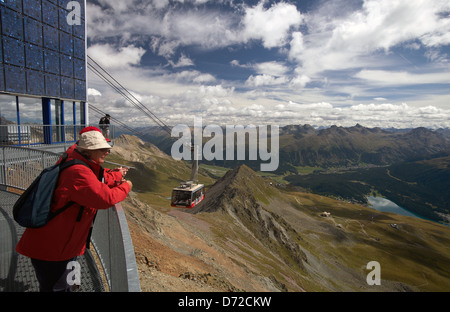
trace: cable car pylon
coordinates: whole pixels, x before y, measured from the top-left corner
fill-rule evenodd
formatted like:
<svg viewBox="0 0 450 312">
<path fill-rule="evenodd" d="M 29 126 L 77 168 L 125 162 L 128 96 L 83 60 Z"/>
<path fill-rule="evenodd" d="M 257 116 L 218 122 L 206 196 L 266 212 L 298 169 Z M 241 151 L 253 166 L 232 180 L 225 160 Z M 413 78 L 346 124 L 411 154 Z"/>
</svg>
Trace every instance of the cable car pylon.
<svg viewBox="0 0 450 312">
<path fill-rule="evenodd" d="M 171 205 L 172 207 L 185 208 L 193 208 L 201 202 L 205 198 L 204 191 L 204 184 L 198 184 L 198 153 L 199 149 L 198 145 L 191 145 L 191 151 L 193 154 L 193 159 L 191 175 L 189 180 L 182 183 L 177 187 L 172 190 Z"/>
</svg>

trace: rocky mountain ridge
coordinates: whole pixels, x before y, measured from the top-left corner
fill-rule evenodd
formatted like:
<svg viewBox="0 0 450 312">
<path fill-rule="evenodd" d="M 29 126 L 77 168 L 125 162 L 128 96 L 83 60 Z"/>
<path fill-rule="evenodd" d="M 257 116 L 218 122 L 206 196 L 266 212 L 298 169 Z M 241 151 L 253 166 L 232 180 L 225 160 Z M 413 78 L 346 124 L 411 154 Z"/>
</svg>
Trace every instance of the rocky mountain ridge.
<svg viewBox="0 0 450 312">
<path fill-rule="evenodd" d="M 219 211 L 231 216 L 237 224 L 241 225 L 242 229 L 248 230 L 264 245 L 276 253 L 281 255 L 286 264 L 294 264 L 300 268 L 304 269 L 304 262 L 307 262 L 306 254 L 302 251 L 298 242 L 302 240 L 296 231 L 280 216 L 270 211 L 263 208 L 262 203 L 267 203 L 274 197 L 280 197 L 282 194 L 267 182 L 258 177 L 251 169 L 244 165 L 229 171 L 224 177 L 222 177 L 209 189 L 207 198 L 191 211 L 195 214 L 203 212 L 215 212 Z"/>
</svg>

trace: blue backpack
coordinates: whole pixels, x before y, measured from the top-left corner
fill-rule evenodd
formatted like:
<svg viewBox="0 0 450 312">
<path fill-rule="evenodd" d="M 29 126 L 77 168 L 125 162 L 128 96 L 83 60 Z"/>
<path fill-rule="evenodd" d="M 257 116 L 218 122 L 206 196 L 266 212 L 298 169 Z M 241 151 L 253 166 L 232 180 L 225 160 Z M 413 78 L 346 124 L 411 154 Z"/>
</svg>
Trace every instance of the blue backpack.
<svg viewBox="0 0 450 312">
<path fill-rule="evenodd" d="M 74 204 L 75 203 L 71 201 L 55 212 L 52 212 L 50 208 L 54 192 L 57 185 L 60 173 L 67 167 L 77 164 L 83 165 L 89 167 L 87 164 L 80 160 L 76 159 L 70 160 L 66 162 L 67 154 L 65 154 L 61 163 L 44 169 L 40 174 L 17 200 L 13 207 L 13 216 L 15 221 L 21 226 L 29 228 L 38 228 L 43 226 L 49 222 L 52 219 Z M 82 208 L 81 206 L 77 221 L 81 218 L 83 206 Z"/>
</svg>

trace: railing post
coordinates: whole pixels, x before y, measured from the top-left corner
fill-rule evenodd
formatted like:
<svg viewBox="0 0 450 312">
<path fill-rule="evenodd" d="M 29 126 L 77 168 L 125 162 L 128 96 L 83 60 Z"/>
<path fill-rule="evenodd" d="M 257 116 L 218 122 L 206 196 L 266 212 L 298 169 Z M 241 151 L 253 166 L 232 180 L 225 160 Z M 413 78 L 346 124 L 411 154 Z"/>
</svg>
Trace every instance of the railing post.
<svg viewBox="0 0 450 312">
<path fill-rule="evenodd" d="M 28 125 L 27 130 L 28 146 L 28 148 L 30 148 L 31 134 L 31 127 L 29 126 Z"/>
<path fill-rule="evenodd" d="M 18 132 L 16 133 L 18 133 L 19 147 L 21 144 L 21 127 L 22 126 L 18 125 Z"/>
<path fill-rule="evenodd" d="M 7 181 L 6 180 L 6 166 L 5 151 L 5 147 L 2 147 L 2 161 L 3 161 L 1 173 L 1 181 L 4 186 L 5 184 L 5 188 L 6 190 L 6 185 L 8 185 Z"/>
</svg>

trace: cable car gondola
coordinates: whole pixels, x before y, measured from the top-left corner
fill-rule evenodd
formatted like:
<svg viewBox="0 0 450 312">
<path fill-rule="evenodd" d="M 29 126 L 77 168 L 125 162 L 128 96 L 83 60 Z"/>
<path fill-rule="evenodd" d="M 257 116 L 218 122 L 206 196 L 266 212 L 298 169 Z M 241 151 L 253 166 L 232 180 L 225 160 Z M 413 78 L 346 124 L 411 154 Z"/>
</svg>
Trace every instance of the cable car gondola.
<svg viewBox="0 0 450 312">
<path fill-rule="evenodd" d="M 199 184 L 196 180 L 198 170 L 198 166 L 197 147 L 191 147 L 191 150 L 194 151 L 194 159 L 192 167 L 191 179 L 190 180 L 180 184 L 180 186 L 175 188 L 172 190 L 171 205 L 172 207 L 185 208 L 194 208 L 198 204 L 205 198 L 204 189 L 204 184 Z"/>
<path fill-rule="evenodd" d="M 187 181 L 187 182 L 180 185 L 180 186 L 173 189 L 172 192 L 171 207 L 189 208 L 193 208 L 204 199 L 205 195 L 204 194 L 204 184 L 196 184 L 188 183 L 193 181 Z"/>
</svg>

